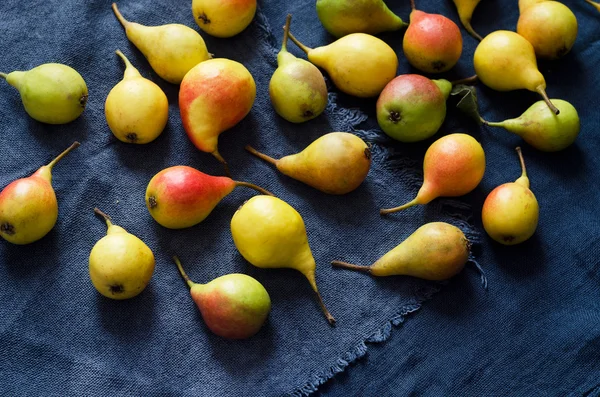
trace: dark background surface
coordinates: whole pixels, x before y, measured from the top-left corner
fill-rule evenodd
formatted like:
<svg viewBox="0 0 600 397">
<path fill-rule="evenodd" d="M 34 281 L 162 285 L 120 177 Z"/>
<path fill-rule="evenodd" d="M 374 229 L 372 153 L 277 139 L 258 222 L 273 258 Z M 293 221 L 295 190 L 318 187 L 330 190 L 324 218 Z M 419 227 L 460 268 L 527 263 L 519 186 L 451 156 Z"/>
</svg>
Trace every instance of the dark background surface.
<svg viewBox="0 0 600 397">
<path fill-rule="evenodd" d="M 261 1 L 254 23 L 233 39 L 215 39 L 202 32 L 211 53 L 243 62 L 257 82 L 257 99 L 249 116 L 220 138 L 220 151 L 230 162 L 235 179 L 259 183 L 295 207 L 305 218 L 310 243 L 318 263 L 317 280 L 326 303 L 338 322 L 337 328 L 328 327 L 304 278 L 292 270 L 267 271 L 252 267 L 235 251 L 228 226 L 234 210 L 253 193 L 240 188 L 225 199 L 205 221 L 189 230 L 171 231 L 158 226 L 148 214 L 142 197 L 150 177 L 168 165 L 187 164 L 212 175 L 222 175 L 222 168 L 211 156 L 197 151 L 183 133 L 177 105 L 177 87 L 160 80 L 126 37 L 106 1 L 6 1 L 2 6 L 0 25 L 0 71 L 25 70 L 46 62 L 63 62 L 81 72 L 91 93 L 87 109 L 77 121 L 63 126 L 42 125 L 26 116 L 15 89 L 0 81 L 0 132 L 5 140 L 0 149 L 0 186 L 30 174 L 77 139 L 83 144 L 54 169 L 54 183 L 60 206 L 58 224 L 43 240 L 22 248 L 0 241 L 0 390 L 3 395 L 261 395 L 304 394 L 318 389 L 321 395 L 600 395 L 599 197 L 597 64 L 600 60 L 600 14 L 582 1 L 565 2 L 577 15 L 580 31 L 574 50 L 562 60 L 540 64 L 551 97 L 569 100 L 579 111 L 583 130 L 575 144 L 559 154 L 540 153 L 503 130 L 481 128 L 451 109 L 441 131 L 428 141 L 410 145 L 395 144 L 378 131 L 374 117 L 374 100 L 357 100 L 332 91 L 327 113 L 308 123 L 296 127 L 275 116 L 268 99 L 268 81 L 273 71 L 285 14 L 293 13 L 293 33 L 308 46 L 328 44 L 332 39 L 320 26 L 312 1 Z M 424 223 L 440 219 L 459 225 L 475 243 L 475 256 L 486 272 L 490 288 L 482 289 L 478 273 L 471 266 L 447 283 L 429 283 L 405 277 L 376 278 L 330 269 L 329 260 L 342 259 L 367 264 L 389 250 Z M 345 197 L 328 196 L 280 175 L 242 150 L 249 143 L 275 157 L 298 151 L 324 133 L 337 130 L 352 131 L 375 145 L 373 167 L 363 186 Z M 174 253 L 180 255 L 191 277 L 200 283 L 231 272 L 247 272 L 265 285 L 273 302 L 273 311 L 264 329 L 249 341 L 229 342 L 212 335 L 204 325 L 169 257 Z M 411 200 L 420 186 L 422 156 L 432 140 L 456 131 L 471 133 L 486 150 L 487 168 L 484 180 L 474 192 L 458 200 L 443 199 L 382 219 L 376 209 Z M 157 257 L 156 271 L 148 288 L 135 299 L 118 303 L 101 297 L 89 282 L 87 258 L 94 243 L 105 234 L 105 225 L 91 214 L 95 205 L 112 215 L 115 222 L 146 241 Z M 170 101 L 170 122 L 159 139 L 143 147 L 117 142 L 105 124 L 103 103 L 111 87 L 122 78 L 123 66 L 113 51 L 119 47 L 144 75 L 163 87 Z M 514 147 L 522 144 L 531 182 L 541 208 L 539 229 L 531 240 L 515 248 L 493 243 L 481 230 L 480 209 L 487 193 L 499 184 L 516 179 L 520 173 Z M 160 3 L 142 0 L 118 3 L 126 19 L 150 25 L 178 22 L 196 28 L 188 2 Z M 522 91 L 500 94 L 478 85 L 482 113 L 489 121 L 516 117 L 538 99 L 536 94 Z M 483 35 L 498 29 L 514 30 L 518 16 L 517 3 L 484 0 L 474 14 L 474 28 Z M 464 49 L 460 63 L 444 77 L 451 79 L 473 75 L 472 55 L 477 42 L 463 31 Z M 451 1 L 416 2 L 424 11 L 441 13 L 459 22 Z M 413 72 L 401 54 L 402 31 L 379 35 L 399 53 L 399 73 Z M 398 15 L 408 19 L 409 4 L 387 2 Z"/>
</svg>

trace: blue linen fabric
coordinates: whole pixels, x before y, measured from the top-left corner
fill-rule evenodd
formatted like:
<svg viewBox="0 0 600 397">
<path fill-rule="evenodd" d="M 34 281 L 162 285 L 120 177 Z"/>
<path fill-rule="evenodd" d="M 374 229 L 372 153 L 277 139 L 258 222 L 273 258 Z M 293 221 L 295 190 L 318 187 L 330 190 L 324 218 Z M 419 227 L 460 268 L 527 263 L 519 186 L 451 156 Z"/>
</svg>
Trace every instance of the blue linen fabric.
<svg viewBox="0 0 600 397">
<path fill-rule="evenodd" d="M 229 162 L 235 179 L 257 183 L 292 205 L 304 218 L 317 266 L 317 281 L 326 304 L 339 323 L 333 328 L 326 323 L 307 281 L 296 271 L 254 269 L 234 248 L 228 224 L 237 207 L 255 193 L 240 187 L 223 200 L 203 223 L 185 230 L 167 230 L 153 221 L 143 204 L 146 185 L 154 174 L 170 165 L 189 165 L 213 175 L 222 175 L 223 168 L 211 155 L 197 151 L 184 134 L 178 110 L 178 87 L 159 79 L 140 52 L 127 39 L 106 1 L 6 1 L 0 13 L 0 71 L 25 70 L 46 62 L 61 62 L 76 68 L 86 80 L 90 95 L 87 109 L 78 120 L 63 126 L 46 126 L 27 117 L 15 89 L 0 81 L 0 130 L 5 142 L 0 148 L 0 187 L 32 173 L 77 139 L 83 144 L 54 168 L 54 184 L 60 205 L 57 226 L 42 240 L 24 247 L 0 241 L 0 393 L 4 395 L 150 395 L 263 396 L 320 394 L 327 395 L 597 395 L 600 381 L 598 282 L 598 164 L 596 69 L 599 60 L 600 15 L 582 1 L 567 2 L 580 20 L 580 33 L 576 46 L 564 60 L 539 64 L 548 81 L 548 95 L 568 100 L 579 109 L 583 127 L 577 143 L 562 153 L 544 154 L 522 144 L 530 176 L 541 207 L 540 227 L 533 239 L 517 247 L 507 248 L 493 243 L 483 234 L 478 213 L 486 194 L 496 185 L 516 179 L 520 172 L 514 149 L 522 140 L 499 129 L 480 128 L 451 108 L 441 132 L 426 142 L 408 145 L 395 143 L 379 132 L 374 117 L 374 100 L 358 100 L 339 93 L 331 84 L 327 112 L 306 124 L 293 125 L 276 116 L 268 100 L 268 82 L 274 69 L 285 14 L 293 13 L 292 32 L 309 47 L 332 42 L 317 19 L 313 1 L 260 1 L 256 18 L 247 30 L 232 39 L 216 39 L 202 33 L 211 53 L 244 63 L 257 82 L 257 99 L 248 117 L 220 137 L 219 151 Z M 329 267 L 334 258 L 368 265 L 428 221 L 447 221 L 460 227 L 474 244 L 474 254 L 489 278 L 489 290 L 483 290 L 473 265 L 445 284 L 404 277 L 375 278 Z M 329 131 L 351 131 L 373 144 L 373 165 L 367 179 L 358 190 L 342 197 L 328 196 L 281 174 L 244 151 L 246 143 L 276 157 L 299 151 L 315 139 Z M 203 283 L 226 273 L 245 272 L 265 284 L 274 307 L 262 331 L 247 341 L 227 341 L 212 334 L 204 324 L 172 262 L 172 254 L 178 254 L 192 279 Z M 483 143 L 488 167 L 481 186 L 461 199 L 442 199 L 382 219 L 377 209 L 406 202 L 416 194 L 422 178 L 422 154 L 434 139 L 455 131 L 468 132 Z M 95 242 L 105 234 L 105 226 L 91 211 L 96 206 L 113 216 L 114 222 L 146 241 L 157 257 L 156 271 L 147 289 L 129 301 L 112 301 L 97 294 L 88 278 L 88 255 Z M 168 127 L 153 144 L 133 146 L 115 140 L 105 122 L 103 104 L 109 90 L 122 78 L 123 64 L 113 52 L 120 48 L 142 74 L 159 84 L 170 100 Z M 148 25 L 180 23 L 196 28 L 188 2 L 155 2 L 141 0 L 118 3 L 125 18 Z M 497 93 L 478 85 L 482 114 L 492 120 L 517 116 L 539 98 L 528 92 Z M 517 7 L 490 0 L 478 6 L 473 25 L 481 33 L 516 27 Z M 442 77 L 453 79 L 473 74 L 472 57 L 476 42 L 463 31 L 464 49 L 460 64 Z M 400 54 L 399 73 L 414 72 L 401 54 L 402 31 L 379 35 Z M 441 13 L 459 22 L 451 1 L 416 2 L 425 11 Z M 409 2 L 388 2 L 394 12 L 408 19 Z M 290 43 L 291 52 L 305 56 Z"/>
</svg>

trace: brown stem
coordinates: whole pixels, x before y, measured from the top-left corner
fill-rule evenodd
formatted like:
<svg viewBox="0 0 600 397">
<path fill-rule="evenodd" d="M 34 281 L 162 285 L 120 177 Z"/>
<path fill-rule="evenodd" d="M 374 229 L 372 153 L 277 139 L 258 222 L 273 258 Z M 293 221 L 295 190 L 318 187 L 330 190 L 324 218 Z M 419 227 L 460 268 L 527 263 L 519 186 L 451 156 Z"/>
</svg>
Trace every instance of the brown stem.
<svg viewBox="0 0 600 397">
<path fill-rule="evenodd" d="M 303 51 L 308 54 L 308 52 L 312 50 L 312 49 L 306 46 L 297 40 L 294 35 L 290 32 L 288 32 L 289 39 L 290 39 Z"/>
<path fill-rule="evenodd" d="M 560 113 L 559 109 L 552 103 L 546 93 L 544 87 L 540 86 L 536 88 L 536 92 L 538 92 L 543 98 L 543 99 L 551 110 L 557 115 Z"/>
<path fill-rule="evenodd" d="M 515 151 L 516 150 L 517 151 L 522 169 L 522 177 L 527 177 L 527 175 L 525 163 L 523 155 L 520 147 L 516 147 Z"/>
<path fill-rule="evenodd" d="M 110 227 L 112 225 L 111 218 L 111 217 L 99 209 L 98 208 L 94 208 L 94 213 L 97 215 L 101 216 L 105 221 L 107 225 L 107 227 Z"/>
<path fill-rule="evenodd" d="M 242 186 L 250 188 L 255 190 L 265 195 L 274 196 L 273 193 L 269 192 L 269 191 L 258 186 L 254 184 L 246 182 L 235 181 L 236 186 Z"/>
<path fill-rule="evenodd" d="M 182 277 L 190 288 L 195 284 L 189 277 L 184 270 L 180 261 L 178 257 L 173 255 L 173 259 Z"/>
<path fill-rule="evenodd" d="M 415 0 L 410 0 L 411 8 L 413 10 L 417 9 L 416 8 L 415 4 Z"/>
<path fill-rule="evenodd" d="M 403 205 L 396 207 L 388 209 L 381 209 L 380 211 L 380 215 L 384 215 L 397 212 L 413 206 L 419 203 L 417 198 L 416 198 L 411 201 Z"/>
<path fill-rule="evenodd" d="M 216 150 L 211 153 L 219 162 L 221 162 L 224 166 L 226 175 L 229 177 L 231 177 L 230 169 L 229 168 L 228 164 L 218 151 L 219 150 Z"/>
<path fill-rule="evenodd" d="M 289 31 L 291 22 L 292 16 L 291 14 L 288 14 L 286 18 L 286 22 L 284 28 L 284 35 L 283 37 L 281 51 L 287 51 L 287 44 L 289 35 Z"/>
<path fill-rule="evenodd" d="M 348 269 L 366 272 L 370 272 L 370 267 L 368 266 L 360 266 L 341 261 L 340 261 L 335 260 L 331 262 L 332 266 Z"/>
<path fill-rule="evenodd" d="M 278 160 L 277 160 L 258 151 L 249 145 L 248 145 L 244 147 L 247 151 L 259 158 L 260 158 L 265 161 L 274 165 L 276 165 Z"/>
<path fill-rule="evenodd" d="M 330 325 L 335 325 L 336 321 L 335 319 L 328 310 L 325 305 L 319 292 L 315 290 L 318 301 L 318 302 L 326 318 Z"/>
<path fill-rule="evenodd" d="M 473 76 L 467 78 L 461 79 L 454 81 L 451 82 L 452 86 L 455 86 L 461 84 L 473 85 L 474 84 L 478 81 L 478 77 L 477 75 L 473 75 Z"/>
<path fill-rule="evenodd" d="M 117 3 L 112 3 L 112 8 L 117 18 L 124 28 L 127 28 L 127 24 L 129 23 L 122 15 L 119 10 L 116 4 Z"/>
<path fill-rule="evenodd" d="M 65 150 L 47 165 L 48 168 L 52 169 L 56 164 L 58 162 L 74 149 L 80 146 L 80 142 L 75 141 L 70 147 Z"/>
</svg>

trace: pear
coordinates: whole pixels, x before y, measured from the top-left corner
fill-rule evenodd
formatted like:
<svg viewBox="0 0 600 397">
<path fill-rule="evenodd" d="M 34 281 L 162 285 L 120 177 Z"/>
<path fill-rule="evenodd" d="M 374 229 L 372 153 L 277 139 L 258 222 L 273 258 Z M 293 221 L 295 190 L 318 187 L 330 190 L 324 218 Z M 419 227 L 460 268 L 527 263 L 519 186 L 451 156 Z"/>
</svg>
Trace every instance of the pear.
<svg viewBox="0 0 600 397">
<path fill-rule="evenodd" d="M 206 284 L 194 283 L 184 271 L 179 257 L 173 257 L 181 275 L 186 282 L 190 289 L 190 294 L 199 309 L 204 320 L 209 329 L 218 336 L 229 339 L 246 339 L 256 334 L 265 322 L 271 309 L 271 301 L 268 293 L 262 284 L 255 279 L 245 274 L 228 274 L 217 278 Z"/>
<path fill-rule="evenodd" d="M 481 0 L 453 0 L 458 12 L 459 17 L 461 22 L 469 34 L 470 34 L 475 38 L 481 42 L 482 38 L 479 34 L 475 32 L 471 25 L 471 20 L 475 9 Z"/>
<path fill-rule="evenodd" d="M 281 50 L 278 55 L 278 67 L 271 78 L 269 86 L 270 99 L 277 114 L 290 122 L 299 123 L 310 120 L 318 116 L 325 110 L 328 99 L 327 87 L 323 76 L 316 66 L 305 60 L 299 59 L 287 51 L 287 45 L 291 15 L 287 15 L 286 22 Z"/>
<path fill-rule="evenodd" d="M 65 124 L 77 119 L 85 109 L 88 97 L 88 91 L 85 81 L 77 71 L 66 65 L 55 63 L 46 63 L 27 71 L 16 71 L 6 74 L 0 72 L 0 77 L 4 78 L 8 83 L 19 91 L 25 109 L 29 116 L 38 121 L 49 124 Z"/>
<path fill-rule="evenodd" d="M 231 37 L 243 31 L 252 21 L 256 12 L 257 4 L 257 0 L 192 0 L 192 11 L 195 21 L 201 29 L 212 36 L 224 38 Z"/>
<path fill-rule="evenodd" d="M 463 45 L 460 30 L 454 22 L 443 15 L 426 13 L 416 9 L 414 0 L 411 0 L 412 11 L 410 15 L 410 24 L 405 33 L 403 40 L 403 45 L 404 55 L 412 66 L 426 73 L 440 73 L 450 70 L 458 61 L 462 53 L 462 49 Z"/>
<path fill-rule="evenodd" d="M 212 58 L 203 39 L 195 30 L 181 24 L 169 24 L 158 26 L 146 26 L 126 20 L 119 11 L 117 5 L 113 3 L 112 8 L 117 18 L 125 29 L 127 37 L 142 53 L 146 57 L 152 68 L 162 79 L 174 84 L 179 84 L 188 71 L 199 63 Z"/>
<path fill-rule="evenodd" d="M 533 46 L 537 57 L 552 60 L 560 58 L 567 54 L 574 45 L 578 31 L 578 25 L 576 17 L 570 9 L 562 3 L 554 1 L 545 1 L 532 5 L 522 10 L 517 25 L 517 33 L 527 39 Z"/>
<path fill-rule="evenodd" d="M 452 83 L 446 80 L 431 80 L 423 76 L 414 74 L 399 75 L 388 83 L 380 95 L 376 105 L 377 120 L 380 127 L 388 136 L 402 142 L 415 142 L 429 138 L 439 130 L 446 116 L 446 101 L 452 88 Z"/>
<path fill-rule="evenodd" d="M 117 139 L 123 142 L 140 144 L 144 144 L 152 141 L 160 135 L 165 127 L 168 119 L 168 101 L 165 94 L 157 84 L 141 76 L 139 72 L 129 61 L 120 50 L 115 51 L 126 65 L 123 80 L 112 88 L 105 101 L 105 116 L 110 129 Z"/>
<path fill-rule="evenodd" d="M 75 142 L 47 165 L 41 167 L 31 176 L 13 181 L 0 192 L 0 236 L 11 243 L 21 245 L 32 243 L 44 237 L 54 226 L 58 217 L 58 202 L 52 184 L 52 169 L 59 161 L 71 151 L 79 146 L 79 142 Z"/>
<path fill-rule="evenodd" d="M 487 35 L 476 48 L 474 55 L 474 68 L 480 80 L 487 86 L 498 91 L 509 91 L 521 89 L 527 89 L 540 94 L 548 106 L 557 115 L 559 111 L 546 94 L 546 82 L 543 75 L 539 72 L 533 46 L 522 36 L 514 32 L 500 30 Z"/>
<path fill-rule="evenodd" d="M 383 32 L 399 30 L 409 25 L 389 9 L 383 0 L 365 0 L 361 1 L 345 0 L 316 0 L 316 10 L 319 18 L 324 27 L 329 33 L 338 38 L 353 33 L 365 33 L 373 35 Z"/>
<path fill-rule="evenodd" d="M 318 290 L 315 278 L 316 264 L 309 245 L 304 222 L 300 214 L 286 202 L 274 197 L 261 195 L 251 198 L 238 209 L 231 220 L 231 231 L 235 246 L 244 258 L 253 265 L 260 268 L 290 268 L 298 270 L 306 277 L 317 296 L 319 304 L 329 323 L 332 325 L 336 322 L 325 306 Z"/>
<path fill-rule="evenodd" d="M 152 217 L 162 226 L 172 229 L 180 229 L 190 227 L 203 221 L 223 198 L 233 191 L 234 187 L 241 186 L 248 187 L 268 196 L 273 194 L 251 183 L 235 181 L 227 177 L 219 177 L 208 175 L 188 166 L 174 166 L 165 169 L 156 174 L 150 181 L 147 187 L 145 197 L 146 205 Z"/>
<path fill-rule="evenodd" d="M 438 197 L 455 197 L 464 195 L 475 189 L 482 179 L 485 171 L 485 156 L 482 146 L 470 135 L 459 133 L 455 133 L 443 137 L 435 141 L 428 149 L 425 154 L 423 166 L 424 176 L 424 181 L 415 199 L 401 206 L 389 209 L 379 210 L 382 215 L 400 211 L 418 204 L 426 204 Z"/>
<path fill-rule="evenodd" d="M 233 127 L 249 113 L 256 97 L 256 87 L 254 79 L 248 70 L 240 63 L 226 59 L 214 59 L 200 63 L 188 72 L 181 84 L 179 94 L 179 107 L 183 126 L 188 136 L 192 142 L 199 150 L 210 153 L 224 165 L 227 175 L 229 175 L 229 169 L 227 163 L 218 150 L 218 137 L 224 131 Z"/>
<path fill-rule="evenodd" d="M 470 249 L 470 244 L 464 234 L 459 228 L 444 222 L 431 222 L 420 227 L 401 243 L 369 266 L 359 266 L 340 261 L 333 261 L 332 265 L 343 268 L 368 272 L 375 276 L 406 275 L 428 280 L 440 281 L 453 277 L 463 269 L 469 257 Z"/>
<path fill-rule="evenodd" d="M 325 193 L 339 195 L 348 193 L 356 189 L 363 181 L 369 172 L 371 161 L 371 153 L 367 144 L 360 138 L 350 133 L 342 132 L 332 132 L 317 139 L 299 153 L 286 156 L 277 160 L 259 152 L 250 146 L 245 146 L 248 151 L 258 157 L 276 166 L 279 171 L 286 175 L 303 182 Z"/>
<path fill-rule="evenodd" d="M 592 1 L 593 0 L 584 0 L 588 3 L 594 7 L 600 12 L 600 3 Z"/>
<path fill-rule="evenodd" d="M 362 33 L 354 33 L 343 37 L 328 45 L 312 49 L 299 42 L 290 31 L 289 38 L 307 54 L 309 61 L 326 71 L 338 89 L 350 95 L 367 98 L 376 96 L 382 91 L 386 84 L 395 77 L 398 65 L 398 57 L 392 48 L 382 40 L 374 36 Z"/>
<path fill-rule="evenodd" d="M 494 127 L 501 127 L 520 136 L 529 144 L 539 150 L 547 152 L 554 152 L 562 150 L 571 145 L 576 139 L 580 130 L 580 120 L 576 109 L 569 102 L 558 99 L 552 99 L 552 103 L 554 103 L 560 111 L 559 115 L 554 114 L 546 105 L 543 100 L 535 103 L 523 113 L 520 117 L 499 122 L 490 122 L 482 120 L 484 124 Z"/>
<path fill-rule="evenodd" d="M 529 7 L 539 3 L 547 1 L 548 0 L 519 0 L 518 2 L 519 12 L 522 13 Z"/>
<path fill-rule="evenodd" d="M 98 292 L 104 296 L 113 299 L 120 300 L 132 298 L 142 292 L 149 283 L 155 268 L 155 259 L 151 250 L 144 242 L 121 227 L 113 224 L 110 217 L 95 207 L 94 212 L 105 220 L 108 229 L 107 234 L 94 245 L 89 256 L 89 272 L 92 283 Z"/>
<path fill-rule="evenodd" d="M 522 169 L 522 174 L 514 183 L 506 183 L 497 187 L 487 196 L 482 209 L 482 221 L 484 228 L 489 236 L 496 241 L 505 245 L 514 245 L 523 242 L 531 237 L 537 228 L 539 215 L 539 206 L 536 198 L 530 189 L 530 184 L 521 150 L 518 146 L 516 149 L 519 157 Z"/>
</svg>

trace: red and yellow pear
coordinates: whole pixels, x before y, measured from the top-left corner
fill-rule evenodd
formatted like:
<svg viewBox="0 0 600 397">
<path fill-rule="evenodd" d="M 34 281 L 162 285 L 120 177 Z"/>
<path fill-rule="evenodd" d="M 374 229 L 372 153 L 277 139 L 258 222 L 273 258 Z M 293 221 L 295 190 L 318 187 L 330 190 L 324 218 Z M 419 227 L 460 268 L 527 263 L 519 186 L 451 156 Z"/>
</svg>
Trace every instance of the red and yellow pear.
<svg viewBox="0 0 600 397">
<path fill-rule="evenodd" d="M 178 229 L 190 227 L 203 221 L 223 198 L 233 191 L 238 186 L 245 186 L 258 191 L 262 194 L 271 195 L 271 193 L 253 184 L 235 181 L 228 177 L 212 176 L 188 166 L 174 166 L 165 169 L 156 174 L 148 184 L 145 197 L 146 205 L 152 217 L 162 226 L 172 229 Z"/>
<path fill-rule="evenodd" d="M 243 31 L 252 21 L 256 12 L 257 4 L 257 0 L 192 0 L 192 11 L 194 18 L 200 29 L 213 36 L 223 38 L 231 37 Z"/>
</svg>

